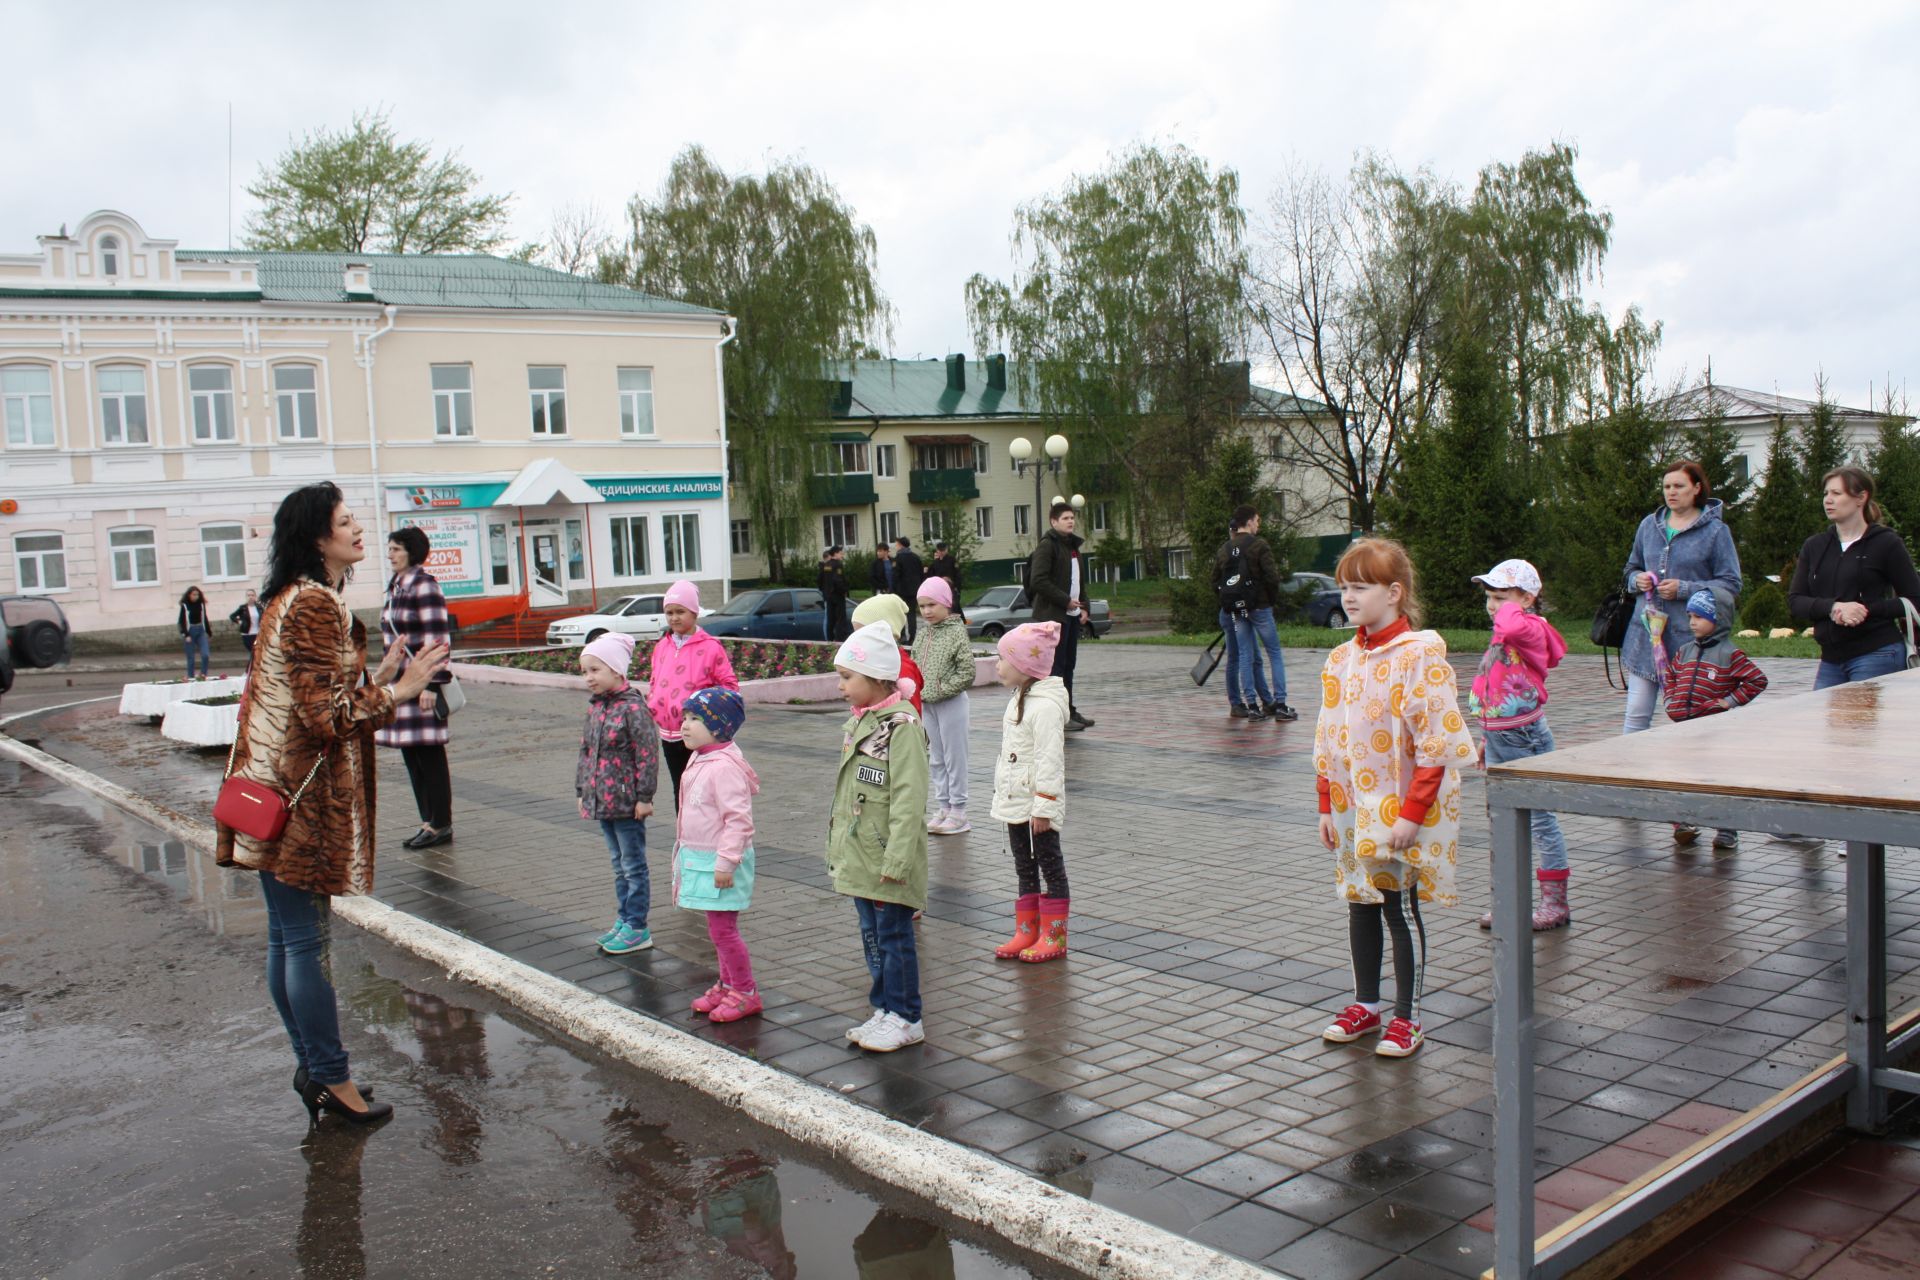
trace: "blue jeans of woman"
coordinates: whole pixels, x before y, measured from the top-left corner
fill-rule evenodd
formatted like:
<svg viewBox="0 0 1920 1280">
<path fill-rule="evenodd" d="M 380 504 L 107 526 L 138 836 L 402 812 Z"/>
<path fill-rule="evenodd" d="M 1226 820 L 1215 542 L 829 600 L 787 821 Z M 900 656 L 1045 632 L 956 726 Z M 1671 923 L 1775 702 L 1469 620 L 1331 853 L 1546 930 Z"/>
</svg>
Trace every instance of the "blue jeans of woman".
<svg viewBox="0 0 1920 1280">
<path fill-rule="evenodd" d="M 188 678 L 194 678 L 197 658 L 199 675 L 206 676 L 210 671 L 210 639 L 207 625 L 197 624 L 189 627 L 182 640 L 186 661 Z"/>
<path fill-rule="evenodd" d="M 1238 685 L 1243 693 L 1250 689 L 1261 705 L 1284 704 L 1287 699 L 1285 671 L 1272 608 L 1253 609 L 1246 615 L 1233 618 L 1234 641 L 1240 666 Z M 1263 669 L 1262 650 L 1272 670 L 1272 682 L 1270 686 Z"/>
<path fill-rule="evenodd" d="M 1661 700 L 1661 687 L 1658 682 L 1629 672 L 1624 672 L 1628 688 L 1627 704 L 1622 733 L 1630 734 L 1643 731 L 1650 727 L 1654 714 L 1659 708 Z"/>
<path fill-rule="evenodd" d="M 1814 686 L 1815 690 L 1866 680 L 1904 670 L 1906 661 L 1904 643 L 1898 642 L 1848 660 L 1833 662 L 1823 659 L 1818 664 Z"/>
<path fill-rule="evenodd" d="M 922 1006 L 918 975 L 917 949 L 912 919 L 913 908 L 896 903 L 855 898 L 866 961 L 872 980 L 868 1003 L 874 1008 L 895 1014 L 910 1023 L 922 1020 Z"/>
<path fill-rule="evenodd" d="M 330 897 L 295 889 L 281 883 L 271 873 L 263 872 L 259 875 L 268 915 L 268 953 L 267 976 L 269 992 L 291 1042 L 297 1064 L 306 1068 L 314 1082 L 332 1085 L 350 1081 L 348 1055 L 341 1042 L 337 1003 L 330 970 Z"/>
<path fill-rule="evenodd" d="M 646 929 L 650 911 L 650 874 L 646 856 L 645 821 L 631 818 L 601 819 L 602 832 L 608 847 L 616 887 L 617 913 L 620 921 L 635 931 Z"/>
<path fill-rule="evenodd" d="M 1525 759 L 1552 752 L 1556 747 L 1551 731 L 1544 717 L 1529 724 L 1512 728 L 1490 729 L 1485 732 L 1486 763 L 1490 765 Z M 1532 842 L 1538 868 L 1542 871 L 1565 871 L 1568 867 L 1568 855 L 1564 836 L 1556 816 L 1549 811 L 1535 810 L 1531 813 Z"/>
</svg>

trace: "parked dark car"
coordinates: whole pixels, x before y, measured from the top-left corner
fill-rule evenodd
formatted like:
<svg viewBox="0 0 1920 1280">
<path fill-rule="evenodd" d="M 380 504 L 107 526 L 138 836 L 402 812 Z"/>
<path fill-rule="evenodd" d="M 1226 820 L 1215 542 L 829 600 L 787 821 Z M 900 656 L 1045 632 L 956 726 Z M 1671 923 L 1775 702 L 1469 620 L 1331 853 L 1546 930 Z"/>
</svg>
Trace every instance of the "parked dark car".
<svg viewBox="0 0 1920 1280">
<path fill-rule="evenodd" d="M 989 588 L 963 606 L 970 638 L 993 640 L 1019 625 L 1032 620 L 1032 605 L 1024 587 L 1016 584 Z M 1089 600 L 1091 633 L 1094 638 L 1107 634 L 1113 626 L 1109 605 L 1106 600 Z"/>
<path fill-rule="evenodd" d="M 72 650 L 71 631 L 63 612 L 55 601 L 43 596 L 0 596 L 0 630 L 4 631 L 5 644 L 0 646 L 0 694 L 11 688 L 16 667 L 45 668 L 70 661 Z"/>
<path fill-rule="evenodd" d="M 1339 629 L 1345 628 L 1348 623 L 1337 584 L 1330 575 L 1308 572 L 1291 574 L 1282 585 L 1288 605 L 1281 615 L 1284 620 L 1295 622 L 1303 620 L 1310 625 Z"/>
<path fill-rule="evenodd" d="M 737 595 L 700 620 L 700 626 L 711 635 L 721 637 L 797 640 L 824 640 L 826 612 L 824 597 L 818 589 L 777 588 L 750 591 Z"/>
</svg>

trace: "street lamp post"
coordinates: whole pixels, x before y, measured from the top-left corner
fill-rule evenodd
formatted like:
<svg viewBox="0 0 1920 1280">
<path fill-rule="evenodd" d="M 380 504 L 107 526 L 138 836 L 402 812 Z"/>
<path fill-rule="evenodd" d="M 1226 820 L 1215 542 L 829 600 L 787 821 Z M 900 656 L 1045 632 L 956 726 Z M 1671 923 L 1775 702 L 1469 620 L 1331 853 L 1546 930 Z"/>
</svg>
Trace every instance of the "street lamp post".
<svg viewBox="0 0 1920 1280">
<path fill-rule="evenodd" d="M 1047 437 L 1043 446 L 1045 458 L 1036 457 L 1033 443 L 1025 437 L 1017 437 L 1010 443 L 1009 451 L 1017 476 L 1032 470 L 1035 486 L 1035 520 L 1045 520 L 1041 514 L 1043 475 L 1049 471 L 1058 478 L 1064 468 L 1064 461 L 1070 449 L 1069 443 L 1063 435 L 1054 434 Z M 1030 527 L 1030 535 L 1038 538 L 1037 527 Z"/>
</svg>

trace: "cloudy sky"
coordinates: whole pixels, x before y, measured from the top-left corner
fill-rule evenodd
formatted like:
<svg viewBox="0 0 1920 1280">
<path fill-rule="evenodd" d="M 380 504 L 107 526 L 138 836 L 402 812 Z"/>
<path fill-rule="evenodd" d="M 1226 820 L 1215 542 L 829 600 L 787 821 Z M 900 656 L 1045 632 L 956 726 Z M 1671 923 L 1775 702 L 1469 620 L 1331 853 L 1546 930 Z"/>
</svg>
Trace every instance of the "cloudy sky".
<svg viewBox="0 0 1920 1280">
<path fill-rule="evenodd" d="M 823 171 L 878 234 L 882 282 L 896 309 L 894 353 L 907 358 L 970 349 L 960 290 L 973 271 L 1007 272 L 1010 211 L 1139 139 L 1175 140 L 1236 171 L 1256 225 L 1279 174 L 1293 161 L 1341 172 L 1366 148 L 1469 184 L 1480 166 L 1558 138 L 1578 144 L 1584 190 L 1617 221 L 1600 295 L 1615 313 L 1634 303 L 1666 326 L 1662 376 L 1696 376 L 1710 357 L 1718 382 L 1806 396 L 1823 368 L 1838 399 L 1860 405 L 1892 381 L 1920 393 L 1920 265 L 1913 225 L 1920 194 L 1920 6 L 1877 0 L 1822 6 L 1795 3 L 1015 4 L 921 5 L 393 3 L 313 6 L 1 3 L 0 24 L 14 53 L 0 82 L 0 252 L 32 251 L 34 236 L 109 206 L 190 247 L 221 247 L 228 233 L 227 115 L 232 102 L 236 237 L 248 210 L 243 185 L 303 130 L 346 125 L 357 107 L 386 106 L 400 134 L 458 148 L 491 189 L 514 193 L 516 237 L 540 238 L 555 207 L 593 201 L 614 220 L 631 193 L 655 190 L 674 152 L 695 141 L 737 171 L 798 155 Z"/>
</svg>

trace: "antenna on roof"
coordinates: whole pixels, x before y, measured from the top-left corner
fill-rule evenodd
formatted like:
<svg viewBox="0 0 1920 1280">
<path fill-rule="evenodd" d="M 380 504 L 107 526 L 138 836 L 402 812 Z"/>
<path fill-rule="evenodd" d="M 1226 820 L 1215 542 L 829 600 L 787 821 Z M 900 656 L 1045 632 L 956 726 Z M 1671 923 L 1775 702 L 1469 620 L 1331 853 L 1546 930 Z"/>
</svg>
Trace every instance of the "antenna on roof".
<svg viewBox="0 0 1920 1280">
<path fill-rule="evenodd" d="M 231 99 L 228 104 L 227 191 L 227 240 L 226 247 L 229 252 L 233 249 L 233 109 Z"/>
</svg>

